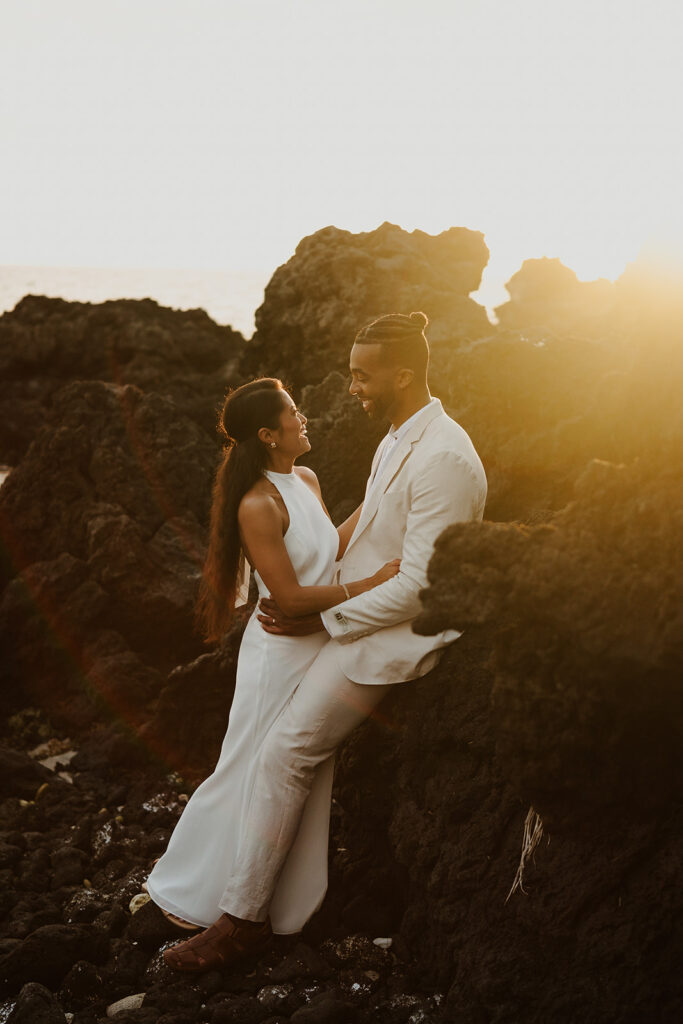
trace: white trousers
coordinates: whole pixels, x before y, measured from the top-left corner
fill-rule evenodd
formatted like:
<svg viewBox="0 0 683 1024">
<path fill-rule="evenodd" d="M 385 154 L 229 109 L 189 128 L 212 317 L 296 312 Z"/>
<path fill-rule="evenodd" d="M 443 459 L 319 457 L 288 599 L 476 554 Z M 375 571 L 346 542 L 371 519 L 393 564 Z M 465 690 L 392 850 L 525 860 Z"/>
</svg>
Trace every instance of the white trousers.
<svg viewBox="0 0 683 1024">
<path fill-rule="evenodd" d="M 322 648 L 280 716 L 270 729 L 261 747 L 251 798 L 242 829 L 235 870 L 231 874 L 219 904 L 221 910 L 245 920 L 262 921 L 268 916 L 272 895 L 290 849 L 295 839 L 317 766 L 334 755 L 336 749 L 358 724 L 368 717 L 393 684 L 364 685 L 353 682 L 341 673 L 336 661 L 335 642 L 329 642 Z"/>
</svg>

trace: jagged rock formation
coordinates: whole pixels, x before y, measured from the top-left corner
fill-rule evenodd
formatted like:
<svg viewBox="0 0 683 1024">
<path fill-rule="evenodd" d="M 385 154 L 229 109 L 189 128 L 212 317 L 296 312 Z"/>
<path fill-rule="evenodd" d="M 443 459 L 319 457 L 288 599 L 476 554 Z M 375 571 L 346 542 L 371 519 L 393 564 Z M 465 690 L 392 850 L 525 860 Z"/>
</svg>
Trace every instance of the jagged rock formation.
<svg viewBox="0 0 683 1024">
<path fill-rule="evenodd" d="M 502 327 L 514 329 L 522 329 L 536 335 L 559 330 L 563 335 L 573 330 L 600 334 L 601 330 L 614 328 L 610 322 L 618 300 L 618 290 L 613 283 L 605 279 L 581 283 L 574 271 L 566 267 L 558 258 L 527 259 L 505 285 L 511 299 L 495 308 L 495 313 Z"/>
<path fill-rule="evenodd" d="M 681 867 L 683 696 L 681 691 L 683 570 L 680 548 L 681 512 L 675 501 L 683 483 L 680 467 L 657 464 L 617 467 L 597 462 L 582 476 L 574 503 L 543 527 L 490 524 L 453 526 L 438 540 L 417 631 L 432 632 L 456 623 L 489 638 L 494 651 L 492 699 L 487 704 L 487 734 L 497 740 L 488 760 L 511 791 L 541 814 L 551 846 L 541 845 L 525 876 L 532 895 L 488 904 L 486 934 L 474 914 L 482 890 L 464 891 L 452 909 L 463 954 L 449 1000 L 455 1017 L 475 994 L 495 1019 L 505 977 L 509 1007 L 535 1002 L 539 1019 L 572 1020 L 591 1006 L 587 1019 L 646 1020 L 655 991 L 660 997 L 657 1019 L 666 1019 L 683 997 L 674 966 L 683 951 L 668 922 L 683 910 L 673 879 Z M 575 983 L 561 996 L 545 987 L 533 994 L 533 973 L 541 963 L 559 963 Z M 495 846 L 481 869 L 483 885 L 498 880 L 505 857 L 511 882 L 514 852 L 507 843 Z M 519 840 L 523 815 L 502 802 L 492 813 L 499 825 L 516 820 Z M 431 888 L 437 907 L 449 897 L 410 859 L 412 873 Z M 438 763 L 431 792 L 447 784 L 447 771 Z M 635 937 L 661 936 L 656 950 Z M 457 671 L 449 685 L 470 687 Z M 471 990 L 465 996 L 458 979 Z"/>
<path fill-rule="evenodd" d="M 544 527 L 487 524 L 477 530 L 470 525 L 451 527 L 440 539 L 430 570 L 430 589 L 424 594 L 424 611 L 415 628 L 430 632 L 455 622 L 496 628 L 495 704 L 500 744 L 512 781 L 556 828 L 571 831 L 578 816 L 658 812 L 680 792 L 683 779 L 683 694 L 679 683 L 683 658 L 683 557 L 678 543 L 683 517 L 675 497 L 683 487 L 682 467 L 637 462 L 628 467 L 593 462 L 577 484 L 576 501 Z"/>
<path fill-rule="evenodd" d="M 169 399 L 131 387 L 94 381 L 69 384 L 53 397 L 50 426 L 45 426 L 0 491 L 0 523 L 5 550 L 5 590 L 0 602 L 0 633 L 7 654 L 0 669 L 5 709 L 15 709 L 30 696 L 58 704 L 67 717 L 81 717 L 81 701 L 103 700 L 117 711 L 139 709 L 155 694 L 155 675 L 200 652 L 201 645 L 192 631 L 192 610 L 204 549 L 204 533 L 216 454 L 215 442 Z M 153 671 L 137 664 L 137 656 L 154 665 Z M 137 654 L 122 656 L 128 646 Z"/>
<path fill-rule="evenodd" d="M 49 422 L 52 397 L 66 384 L 76 380 L 101 380 L 121 385 L 132 384 L 147 392 L 154 391 L 173 399 L 178 406 L 212 435 L 215 428 L 215 406 L 219 403 L 245 341 L 240 333 L 214 323 L 203 310 L 176 311 L 159 306 L 154 300 L 118 300 L 97 304 L 72 302 L 28 295 L 9 313 L 0 316 L 0 379 L 4 382 L 0 399 L 0 461 L 15 466 L 44 422 Z"/>
<path fill-rule="evenodd" d="M 204 548 L 204 533 L 216 454 L 215 417 L 243 344 L 241 334 L 213 323 L 204 311 L 175 312 L 149 300 L 108 302 L 96 305 L 28 296 L 0 320 L 0 363 L 4 387 L 0 400 L 0 454 L 10 466 L 19 461 L 0 491 L 1 571 L 0 634 L 9 651 L 0 671 L 3 708 L 11 712 L 28 699 L 47 704 L 64 726 L 82 728 L 97 715 L 113 715 L 140 724 L 167 671 L 203 649 L 192 630 L 192 610 Z"/>
<path fill-rule="evenodd" d="M 320 382 L 332 370 L 347 371 L 349 349 L 360 326 L 385 313 L 425 310 L 431 319 L 430 338 L 436 350 L 488 335 L 492 330 L 484 309 L 468 296 L 478 288 L 489 254 L 481 233 L 464 228 L 452 228 L 434 237 L 418 230 L 411 233 L 386 222 L 374 231 L 355 234 L 329 226 L 302 240 L 289 262 L 277 269 L 265 291 L 264 303 L 255 314 L 256 332 L 245 351 L 242 369 L 243 376 L 262 374 L 278 376 L 296 388 Z"/>
</svg>

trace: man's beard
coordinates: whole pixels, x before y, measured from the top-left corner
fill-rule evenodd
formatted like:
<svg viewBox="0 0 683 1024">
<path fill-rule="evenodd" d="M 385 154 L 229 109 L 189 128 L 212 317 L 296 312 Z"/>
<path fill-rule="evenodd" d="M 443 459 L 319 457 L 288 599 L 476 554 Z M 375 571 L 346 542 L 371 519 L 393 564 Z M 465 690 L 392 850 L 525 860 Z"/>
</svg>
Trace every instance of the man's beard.
<svg viewBox="0 0 683 1024">
<path fill-rule="evenodd" d="M 372 403 L 372 409 L 369 414 L 371 419 L 376 420 L 390 420 L 390 410 L 392 403 L 392 396 L 385 395 L 381 395 L 370 400 Z"/>
</svg>

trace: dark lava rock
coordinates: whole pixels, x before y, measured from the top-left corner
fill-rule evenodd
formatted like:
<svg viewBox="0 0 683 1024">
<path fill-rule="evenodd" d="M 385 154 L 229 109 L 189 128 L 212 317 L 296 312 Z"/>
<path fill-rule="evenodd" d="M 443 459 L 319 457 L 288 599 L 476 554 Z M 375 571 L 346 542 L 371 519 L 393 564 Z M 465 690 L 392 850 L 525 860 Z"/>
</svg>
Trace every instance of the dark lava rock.
<svg viewBox="0 0 683 1024">
<path fill-rule="evenodd" d="M 0 747 L 0 787 L 4 798 L 11 796 L 27 799 L 33 799 L 40 786 L 53 779 L 52 773 L 32 758 L 25 754 L 7 747 Z"/>
<path fill-rule="evenodd" d="M 12 312 L 0 316 L 0 376 L 3 380 L 3 394 L 0 400 L 0 460 L 15 466 L 43 424 L 51 419 L 51 401 L 57 389 L 74 380 L 99 380 L 121 385 L 132 384 L 145 391 L 155 391 L 168 396 L 209 433 L 214 429 L 214 407 L 220 400 L 230 368 L 240 356 L 244 342 L 240 333 L 214 323 L 203 310 L 176 311 L 159 306 L 154 300 L 117 300 L 100 304 L 80 303 L 27 295 Z"/>
<path fill-rule="evenodd" d="M 463 525 L 450 528 L 440 539 L 430 567 L 430 589 L 424 594 L 425 610 L 415 626 L 420 631 L 440 629 L 447 625 L 495 625 L 496 653 L 495 702 L 499 749 L 504 755 L 511 779 L 555 829 L 576 830 L 576 815 L 598 814 L 646 814 L 678 797 L 683 781 L 683 699 L 680 682 L 683 665 L 683 555 L 678 541 L 683 520 L 672 495 L 683 492 L 683 471 L 651 462 L 626 468 L 595 462 L 578 482 L 576 502 L 546 526 Z"/>
<path fill-rule="evenodd" d="M 145 996 L 145 1007 L 154 1006 L 159 1014 L 175 1012 L 182 1013 L 189 1019 L 194 1021 L 203 1001 L 203 995 L 194 985 L 190 985 L 175 971 L 172 982 L 162 985 L 158 984 L 149 988 Z"/>
<path fill-rule="evenodd" d="M 23 749 L 30 749 L 50 739 L 54 734 L 54 728 L 45 714 L 40 708 L 28 707 L 22 709 L 8 719 L 6 724 L 8 739 L 11 746 Z"/>
<path fill-rule="evenodd" d="M 125 575 L 126 565 L 110 564 L 107 571 L 106 551 L 122 551 L 125 546 L 150 545 L 146 555 L 150 564 L 162 569 L 168 556 L 169 540 L 165 533 L 156 536 L 165 523 L 186 566 L 197 566 L 191 523 L 181 521 L 188 514 L 205 521 L 215 456 L 215 443 L 169 399 L 153 393 L 146 394 L 136 388 L 91 381 L 69 384 L 54 397 L 52 427 L 46 428 L 0 490 L 0 509 L 6 522 L 14 559 L 24 564 L 59 557 L 66 549 L 74 558 L 95 559 L 102 583 L 111 583 Z M 47 492 L 51 497 L 49 509 L 43 498 Z M 181 519 L 174 534 L 172 522 Z"/>
<path fill-rule="evenodd" d="M 75 962 L 82 960 L 97 964 L 104 962 L 108 949 L 108 938 L 92 925 L 74 925 L 68 926 L 55 924 L 42 926 L 28 936 L 21 944 L 0 959 L 0 976 L 11 989 L 30 981 L 36 981 L 47 986 L 57 986 Z"/>
<path fill-rule="evenodd" d="M 265 290 L 264 303 L 255 313 L 256 333 L 246 348 L 240 372 L 246 377 L 260 375 L 278 376 L 296 388 L 319 382 L 331 370 L 347 371 L 349 352 L 358 329 L 376 317 L 389 312 L 425 311 L 431 320 L 430 338 L 435 346 L 450 346 L 492 333 L 485 309 L 468 296 L 478 288 L 489 254 L 482 233 L 454 227 L 433 237 L 421 231 L 408 232 L 386 222 L 374 231 L 356 234 L 329 226 L 301 240 L 292 258 L 275 272 Z"/>
<path fill-rule="evenodd" d="M 35 982 L 29 982 L 21 989 L 14 1008 L 7 1019 L 8 1024 L 64 1024 L 64 1012 L 54 995 L 42 985 Z"/>
<path fill-rule="evenodd" d="M 101 969 L 104 984 L 110 1001 L 122 998 L 132 991 L 139 991 L 142 987 L 142 978 L 148 963 L 149 955 L 143 948 L 122 938 L 113 938 L 110 947 L 110 955 L 106 964 Z"/>
<path fill-rule="evenodd" d="M 150 901 L 143 906 L 131 917 L 124 937 L 130 942 L 136 943 L 144 949 L 150 951 L 156 951 L 162 943 L 170 939 L 180 940 L 179 931 L 164 916 L 161 911 L 153 901 Z"/>
<path fill-rule="evenodd" d="M 62 1004 L 69 1010 L 81 1009 L 85 1006 L 103 1003 L 103 979 L 101 971 L 93 964 L 87 961 L 77 961 L 70 969 L 64 978 L 60 987 L 59 996 Z"/>
<path fill-rule="evenodd" d="M 505 284 L 510 297 L 507 302 L 496 307 L 495 312 L 499 322 L 505 327 L 568 330 L 589 329 L 596 332 L 602 331 L 616 310 L 618 299 L 618 287 L 604 279 L 588 282 L 580 282 L 575 272 L 565 266 L 558 258 L 525 259 L 520 269 Z"/>
<path fill-rule="evenodd" d="M 140 730 L 140 740 L 160 758 L 185 776 L 202 778 L 212 769 L 218 757 L 227 725 L 234 689 L 239 642 L 246 623 L 247 615 L 246 611 L 238 613 L 227 635 L 215 650 L 173 670 L 162 687 L 151 718 Z M 197 693 L 201 693 L 201 702 L 197 701 Z"/>
<path fill-rule="evenodd" d="M 193 631 L 193 612 L 199 568 L 203 559 L 203 526 L 206 519 L 216 450 L 214 441 L 165 397 L 97 382 L 71 384 L 54 397 L 54 423 L 35 443 L 0 491 L 0 522 L 13 562 L 5 567 L 8 578 L 24 567 L 5 590 L 0 606 L 0 635 L 8 652 L 0 670 L 3 698 L 9 712 L 30 701 L 52 709 L 63 726 L 81 728 L 104 710 L 135 720 L 158 691 L 162 677 L 148 665 L 150 660 L 165 670 L 200 653 L 201 643 Z"/>
<path fill-rule="evenodd" d="M 50 856 L 50 860 L 53 872 L 51 883 L 51 887 L 56 890 L 68 885 L 80 885 L 83 879 L 85 866 L 88 861 L 87 855 L 80 850 L 71 846 L 64 846 L 55 850 Z"/>
<path fill-rule="evenodd" d="M 357 1011 L 355 1007 L 335 992 L 324 992 L 313 997 L 310 1002 L 296 1010 L 290 1018 L 293 1024 L 350 1024 L 357 1019 Z"/>
<path fill-rule="evenodd" d="M 322 978 L 329 976 L 331 969 L 327 963 L 316 950 L 304 943 L 297 943 L 293 950 L 273 968 L 270 974 L 270 980 L 275 984 L 279 984 L 300 979 L 313 977 Z"/>
</svg>

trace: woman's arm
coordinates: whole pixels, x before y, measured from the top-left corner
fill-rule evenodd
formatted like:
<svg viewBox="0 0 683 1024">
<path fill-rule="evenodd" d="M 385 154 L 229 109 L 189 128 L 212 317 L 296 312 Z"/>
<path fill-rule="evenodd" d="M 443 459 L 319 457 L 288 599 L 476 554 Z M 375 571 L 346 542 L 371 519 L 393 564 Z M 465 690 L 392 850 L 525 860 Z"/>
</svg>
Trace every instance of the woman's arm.
<svg viewBox="0 0 683 1024">
<path fill-rule="evenodd" d="M 273 498 L 264 492 L 245 496 L 239 507 L 238 519 L 242 544 L 252 565 L 258 572 L 273 598 L 286 615 L 296 617 L 326 610 L 346 600 L 364 593 L 395 575 L 399 569 L 399 561 L 388 563 L 372 576 L 346 584 L 348 595 L 341 584 L 303 587 L 298 582 L 284 542 L 282 516 Z"/>
</svg>

